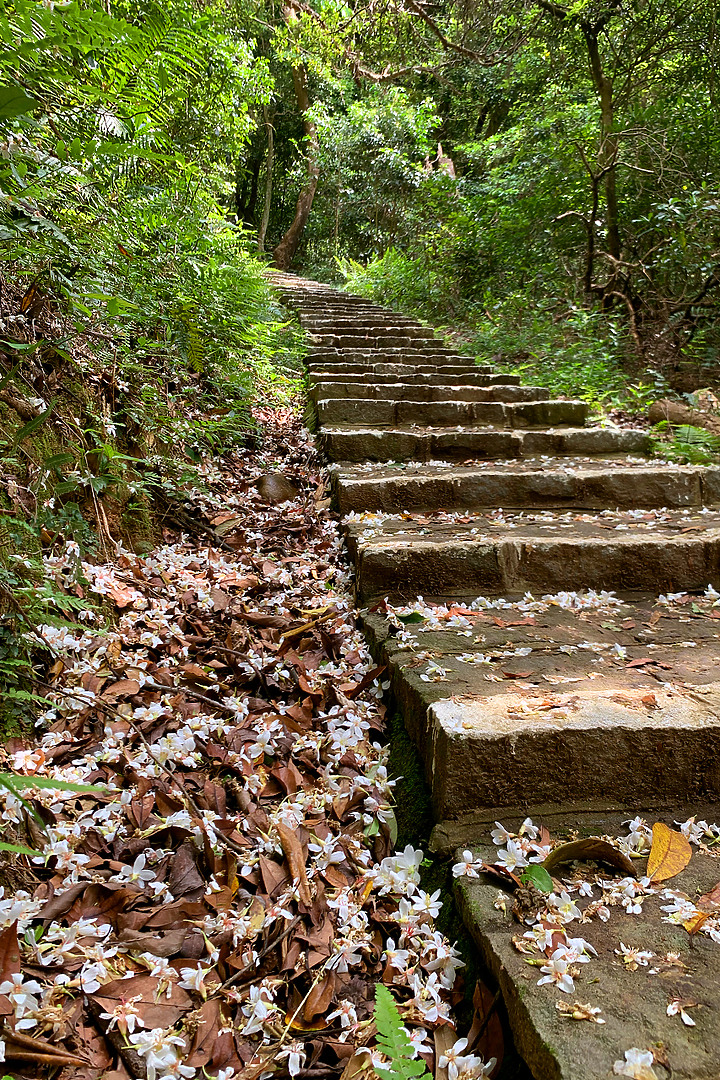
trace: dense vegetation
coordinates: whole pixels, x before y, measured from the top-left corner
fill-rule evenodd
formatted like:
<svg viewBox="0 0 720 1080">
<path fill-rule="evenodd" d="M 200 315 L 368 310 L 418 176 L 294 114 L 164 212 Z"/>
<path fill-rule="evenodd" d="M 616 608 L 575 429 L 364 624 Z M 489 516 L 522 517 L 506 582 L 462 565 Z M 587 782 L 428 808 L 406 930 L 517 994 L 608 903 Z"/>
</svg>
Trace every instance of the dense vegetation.
<svg viewBox="0 0 720 1080">
<path fill-rule="evenodd" d="M 67 613 L 67 591 L 55 592 L 42 571 L 42 556 L 69 539 L 88 551 L 119 540 L 141 547 L 157 535 L 158 512 L 182 511 L 182 485 L 202 483 L 203 457 L 253 436 L 252 401 L 296 393 L 299 341 L 287 316 L 275 305 L 262 270 L 268 261 L 336 282 L 459 331 L 462 346 L 512 368 L 540 368 L 555 390 L 579 392 L 597 402 L 639 406 L 669 384 L 685 392 L 713 382 L 720 344 L 718 36 L 713 5 L 684 0 L 488 0 L 472 5 L 453 0 L 288 0 L 283 4 L 221 0 L 11 0 L 0 11 L 0 427 L 3 460 L 0 526 L 0 672 L 22 710 L 23 627 Z"/>
</svg>

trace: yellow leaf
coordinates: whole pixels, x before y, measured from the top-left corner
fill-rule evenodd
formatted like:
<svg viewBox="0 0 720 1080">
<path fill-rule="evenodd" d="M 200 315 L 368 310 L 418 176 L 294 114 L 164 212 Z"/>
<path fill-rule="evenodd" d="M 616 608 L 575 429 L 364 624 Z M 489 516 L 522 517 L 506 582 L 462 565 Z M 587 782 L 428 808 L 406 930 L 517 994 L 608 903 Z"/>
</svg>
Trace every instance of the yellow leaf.
<svg viewBox="0 0 720 1080">
<path fill-rule="evenodd" d="M 673 877 L 682 871 L 688 864 L 692 855 L 692 851 L 689 841 L 680 833 L 670 829 L 667 825 L 657 821 L 653 826 L 653 840 L 647 866 L 647 876 L 654 882 L 660 882 Z"/>
<path fill-rule="evenodd" d="M 683 923 L 684 928 L 687 930 L 690 936 L 694 936 L 701 928 L 704 923 L 710 918 L 712 913 L 708 912 L 699 912 L 694 915 Z"/>
</svg>

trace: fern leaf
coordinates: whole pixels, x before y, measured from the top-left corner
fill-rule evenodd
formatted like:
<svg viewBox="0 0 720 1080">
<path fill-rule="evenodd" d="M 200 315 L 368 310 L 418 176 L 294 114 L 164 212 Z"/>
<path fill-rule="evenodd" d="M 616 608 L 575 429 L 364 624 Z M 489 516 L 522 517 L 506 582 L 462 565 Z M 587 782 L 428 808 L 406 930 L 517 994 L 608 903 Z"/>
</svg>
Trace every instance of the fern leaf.
<svg viewBox="0 0 720 1080">
<path fill-rule="evenodd" d="M 389 1059 L 389 1068 L 375 1066 L 375 1072 L 381 1080 L 416 1080 L 421 1077 L 430 1078 L 422 1060 L 414 1057 L 415 1051 L 403 1027 L 399 1012 L 392 996 L 384 985 L 376 984 L 375 1022 L 378 1030 L 377 1048 Z"/>
</svg>

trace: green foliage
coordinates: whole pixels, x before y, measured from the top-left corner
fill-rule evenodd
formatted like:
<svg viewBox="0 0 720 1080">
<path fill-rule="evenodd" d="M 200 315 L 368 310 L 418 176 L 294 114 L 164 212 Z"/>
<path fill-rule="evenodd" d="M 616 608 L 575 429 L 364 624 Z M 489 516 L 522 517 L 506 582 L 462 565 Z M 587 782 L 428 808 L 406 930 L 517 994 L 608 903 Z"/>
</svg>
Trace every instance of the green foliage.
<svg viewBox="0 0 720 1080">
<path fill-rule="evenodd" d="M 47 704 L 44 696 L 36 691 L 33 667 L 33 652 L 37 647 L 36 628 L 41 625 L 62 626 L 72 619 L 73 613 L 88 607 L 87 601 L 65 591 L 45 570 L 42 557 L 41 525 L 28 522 L 19 517 L 0 513 L 0 713 L 5 733 L 22 730 L 36 713 L 38 705 Z"/>
<path fill-rule="evenodd" d="M 720 456 L 720 437 L 704 429 L 690 425 L 682 425 L 673 427 L 664 421 L 655 426 L 654 430 L 659 436 L 654 445 L 655 453 L 668 460 L 699 465 L 717 463 Z"/>
<path fill-rule="evenodd" d="M 22 791 L 26 789 L 63 790 L 80 794 L 95 793 L 104 793 L 107 789 L 103 786 L 88 785 L 34 776 L 26 776 L 14 773 L 6 773 L 0 772 L 0 786 L 16 798 L 26 809 L 42 832 L 47 833 L 46 824 L 34 808 L 22 795 Z M 33 856 L 41 855 L 42 853 L 23 845 L 0 842 L 0 850 Z"/>
<path fill-rule="evenodd" d="M 520 876 L 520 880 L 525 884 L 531 884 L 545 893 L 551 893 L 554 889 L 552 878 L 545 868 L 537 864 L 534 864 L 527 867 Z"/>
<path fill-rule="evenodd" d="M 356 260 L 348 258 L 339 260 L 338 265 L 344 277 L 348 291 L 376 301 L 394 309 L 409 312 L 420 318 L 435 322 L 445 323 L 452 314 L 452 299 L 448 293 L 448 282 L 441 269 L 433 266 L 432 262 L 421 256 L 411 258 L 391 246 L 384 254 L 371 259 L 364 265 Z"/>
<path fill-rule="evenodd" d="M 377 1047 L 389 1060 L 389 1068 L 375 1066 L 375 1072 L 381 1080 L 416 1080 L 420 1077 L 430 1077 L 422 1059 L 412 1057 L 415 1051 L 403 1027 L 401 1018 L 394 1000 L 388 989 L 379 982 L 376 986 L 374 1017 L 378 1032 Z"/>
</svg>

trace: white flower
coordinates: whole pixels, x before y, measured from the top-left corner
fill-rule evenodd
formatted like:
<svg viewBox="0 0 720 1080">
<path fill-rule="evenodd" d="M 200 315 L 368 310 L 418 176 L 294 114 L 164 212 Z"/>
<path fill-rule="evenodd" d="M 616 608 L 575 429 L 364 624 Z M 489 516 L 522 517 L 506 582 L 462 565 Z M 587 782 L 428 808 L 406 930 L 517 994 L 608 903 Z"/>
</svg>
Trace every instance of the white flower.
<svg viewBox="0 0 720 1080">
<path fill-rule="evenodd" d="M 487 1063 L 483 1063 L 482 1059 L 474 1055 L 464 1055 L 463 1051 L 467 1048 L 468 1042 L 467 1038 L 461 1038 L 440 1057 L 438 1064 L 440 1069 L 447 1069 L 448 1080 L 458 1080 L 458 1076 L 467 1076 L 480 1077 L 488 1075 L 494 1068 L 497 1059 L 492 1059 Z"/>
<path fill-rule="evenodd" d="M 508 843 L 512 835 L 500 822 L 495 821 L 496 828 L 491 831 L 491 837 L 495 846 L 502 846 Z"/>
<path fill-rule="evenodd" d="M 691 817 L 685 823 L 674 822 L 680 826 L 680 832 L 692 843 L 699 844 L 705 836 L 711 834 L 716 827 L 710 826 L 706 821 L 702 820 L 696 823 L 695 818 Z"/>
<path fill-rule="evenodd" d="M 291 1077 L 295 1077 L 299 1072 L 305 1062 L 306 1056 L 304 1049 L 304 1044 L 298 1041 L 293 1041 L 285 1048 L 276 1054 L 277 1058 L 287 1057 L 287 1063 L 288 1071 Z"/>
<path fill-rule="evenodd" d="M 145 1060 L 148 1080 L 163 1080 L 181 1077 L 188 1078 L 194 1076 L 195 1070 L 183 1071 L 177 1047 L 185 1048 L 185 1042 L 183 1038 L 170 1033 L 161 1028 L 155 1028 L 148 1031 L 137 1032 L 129 1035 L 129 1040 L 136 1050 Z"/>
<path fill-rule="evenodd" d="M 411 953 L 407 950 L 395 947 L 394 939 L 388 938 L 386 949 L 383 955 L 391 967 L 401 972 L 407 969 Z"/>
<path fill-rule="evenodd" d="M 497 853 L 498 857 L 495 865 L 499 865 L 512 872 L 516 869 L 522 869 L 528 865 L 527 859 L 519 843 L 508 839 L 506 849 L 500 849 Z"/>
<path fill-rule="evenodd" d="M 576 938 L 567 938 L 567 948 L 574 953 L 575 962 L 586 962 L 591 956 L 598 956 L 596 949 L 582 937 Z"/>
<path fill-rule="evenodd" d="M 649 960 L 655 955 L 650 951 L 642 951 L 633 947 L 627 947 L 621 940 L 620 948 L 615 950 L 615 954 L 622 957 L 624 964 L 631 970 L 635 970 L 639 966 L 647 966 Z"/>
<path fill-rule="evenodd" d="M 425 983 L 419 975 L 410 975 L 408 982 L 414 993 L 412 1003 L 422 1015 L 425 1021 L 429 1023 L 435 1023 L 442 1019 L 449 1020 L 449 1007 L 442 999 L 441 994 L 442 986 L 436 973 L 432 973 Z"/>
<path fill-rule="evenodd" d="M 369 873 L 380 887 L 380 894 L 393 893 L 404 895 L 410 892 L 420 883 L 419 868 L 423 858 L 423 850 L 414 850 L 411 845 L 407 845 L 403 853 L 397 853 L 382 860 L 379 866 Z"/>
<path fill-rule="evenodd" d="M 356 947 L 354 943 L 348 939 L 336 938 L 333 942 L 333 946 L 335 953 L 327 963 L 327 967 L 331 969 L 336 967 L 339 972 L 344 973 L 348 971 L 350 967 L 358 965 L 362 960 L 362 954 L 355 951 Z"/>
<path fill-rule="evenodd" d="M 552 955 L 547 964 L 542 966 L 540 970 L 544 975 L 538 981 L 538 985 L 550 984 L 554 982 L 563 993 L 571 993 L 575 991 L 574 982 L 572 977 L 568 972 L 568 961 L 561 956 L 560 950 L 556 950 Z"/>
<path fill-rule="evenodd" d="M 138 883 L 142 886 L 147 882 L 155 879 L 156 875 L 155 871 L 149 869 L 145 869 L 146 859 L 145 853 L 141 853 L 136 858 L 131 867 L 126 865 L 122 866 L 120 873 L 115 875 L 109 880 L 123 884 Z"/>
<path fill-rule="evenodd" d="M 654 1058 L 651 1051 L 644 1051 L 637 1048 L 632 1048 L 624 1052 L 625 1061 L 617 1060 L 612 1067 L 615 1075 L 630 1077 L 634 1080 L 657 1080 L 657 1075 L 652 1068 Z"/>
<path fill-rule="evenodd" d="M 37 1010 L 39 1006 L 39 995 L 42 995 L 42 986 L 35 980 L 24 980 L 24 976 L 20 973 L 15 973 L 11 978 L 0 983 L 0 995 L 6 995 L 14 1006 L 16 1018 L 20 1019 L 28 1012 Z"/>
<path fill-rule="evenodd" d="M 108 1031 L 117 1025 L 118 1029 L 126 1036 L 128 1032 L 134 1032 L 136 1027 L 144 1028 L 145 1025 L 134 1003 L 141 1000 L 141 994 L 126 1001 L 120 1001 L 111 1013 L 105 1012 L 100 1015 L 104 1019 L 109 1020 L 107 1027 Z"/>
<path fill-rule="evenodd" d="M 674 999 L 668 1004 L 666 1012 L 668 1016 L 679 1015 L 686 1026 L 695 1026 L 696 1023 L 690 1015 L 686 1012 L 686 1008 L 690 1007 L 689 1003 L 685 1003 L 678 999 Z"/>
<path fill-rule="evenodd" d="M 351 1001 L 344 999 L 338 1008 L 328 1015 L 326 1019 L 328 1023 L 334 1019 L 339 1017 L 341 1026 L 344 1030 L 352 1025 L 357 1023 L 357 1014 L 354 1006 Z"/>
<path fill-rule="evenodd" d="M 262 995 L 269 995 L 269 991 L 265 986 L 257 985 L 251 985 L 248 998 L 242 1009 L 243 1014 L 247 1018 L 247 1022 L 242 1031 L 244 1035 L 256 1034 L 263 1030 L 263 1024 L 275 1009 L 274 1004 Z"/>
<path fill-rule="evenodd" d="M 465 966 L 456 950 L 446 940 L 440 932 L 435 932 L 423 951 L 423 956 L 434 951 L 435 957 L 431 962 L 423 964 L 428 972 L 438 972 L 442 985 L 447 989 L 451 989 L 455 981 L 455 973 L 457 969 Z"/>
<path fill-rule="evenodd" d="M 442 907 L 442 902 L 438 899 L 442 890 L 438 889 L 431 895 L 420 889 L 413 897 L 412 902 L 413 911 L 419 914 L 428 914 L 433 919 L 437 917 Z"/>
<path fill-rule="evenodd" d="M 416 1059 L 421 1051 L 425 1051 L 430 1052 L 432 1048 L 427 1041 L 427 1031 L 421 1027 L 410 1030 L 403 1026 L 402 1030 L 407 1037 L 412 1047 L 412 1058 Z"/>
<path fill-rule="evenodd" d="M 163 1066 L 164 1070 L 158 1078 L 158 1080 L 177 1080 L 178 1077 L 182 1080 L 190 1080 L 196 1075 L 196 1068 L 184 1064 L 177 1058 Z"/>
<path fill-rule="evenodd" d="M 533 824 L 532 819 L 528 817 L 524 821 L 520 828 L 519 833 L 520 836 L 526 836 L 530 839 L 533 840 L 537 839 L 540 830 Z M 528 654 L 532 651 L 528 648 L 527 652 Z M 523 650 L 523 655 L 525 654 Z"/>
<path fill-rule="evenodd" d="M 462 858 L 460 862 L 453 865 L 452 872 L 454 877 L 467 876 L 474 878 L 479 876 L 478 871 L 483 867 L 483 860 L 475 858 L 471 850 L 465 850 L 462 854 Z"/>
<path fill-rule="evenodd" d="M 208 989 L 204 979 L 210 970 L 198 963 L 196 968 L 184 967 L 180 969 L 181 978 L 178 984 L 181 988 L 192 990 L 201 994 L 205 999 Z"/>
<path fill-rule="evenodd" d="M 551 893 L 548 898 L 548 906 L 555 909 L 563 922 L 568 922 L 582 917 L 582 913 L 575 903 L 570 895 L 567 891 L 562 891 L 558 897 L 555 893 Z"/>
</svg>

